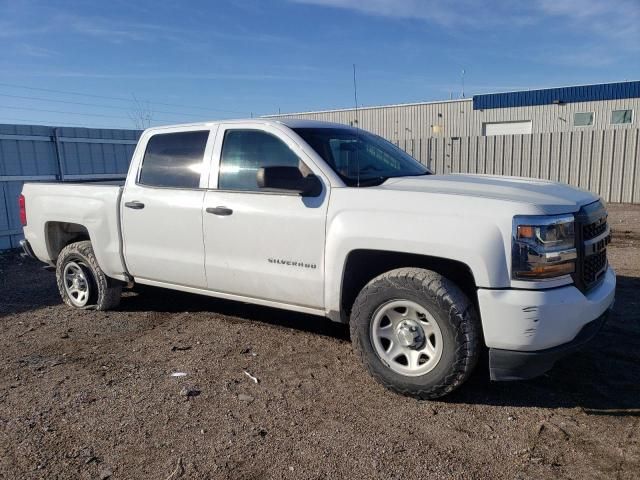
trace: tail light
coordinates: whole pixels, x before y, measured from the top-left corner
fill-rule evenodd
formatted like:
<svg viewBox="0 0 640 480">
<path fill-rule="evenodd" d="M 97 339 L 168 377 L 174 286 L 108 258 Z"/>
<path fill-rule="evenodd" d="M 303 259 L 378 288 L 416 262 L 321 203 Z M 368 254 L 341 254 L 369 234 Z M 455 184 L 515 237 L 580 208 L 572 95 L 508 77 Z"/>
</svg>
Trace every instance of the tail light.
<svg viewBox="0 0 640 480">
<path fill-rule="evenodd" d="M 19 210 L 19 215 L 21 224 L 23 227 L 27 225 L 26 204 L 24 195 L 20 194 L 18 198 Z"/>
</svg>

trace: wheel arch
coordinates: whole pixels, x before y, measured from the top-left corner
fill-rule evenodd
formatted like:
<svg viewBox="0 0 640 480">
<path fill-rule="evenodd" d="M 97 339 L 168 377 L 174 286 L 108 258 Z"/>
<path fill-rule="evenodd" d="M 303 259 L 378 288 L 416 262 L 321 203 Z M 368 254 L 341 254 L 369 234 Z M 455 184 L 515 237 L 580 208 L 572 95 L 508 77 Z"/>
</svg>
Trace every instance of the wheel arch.
<svg viewBox="0 0 640 480">
<path fill-rule="evenodd" d="M 341 278 L 339 306 L 339 314 L 332 319 L 348 324 L 352 306 L 358 294 L 367 283 L 379 275 L 394 269 L 405 267 L 411 267 L 422 268 L 436 272 L 454 282 L 467 296 L 478 310 L 477 285 L 471 268 L 463 262 L 447 258 L 403 252 L 371 249 L 356 249 L 349 252 L 346 258 Z"/>
<path fill-rule="evenodd" d="M 63 248 L 72 243 L 86 240 L 91 241 L 90 233 L 86 226 L 77 223 L 57 221 L 50 221 L 45 224 L 45 241 L 49 257 L 54 264 Z"/>
</svg>

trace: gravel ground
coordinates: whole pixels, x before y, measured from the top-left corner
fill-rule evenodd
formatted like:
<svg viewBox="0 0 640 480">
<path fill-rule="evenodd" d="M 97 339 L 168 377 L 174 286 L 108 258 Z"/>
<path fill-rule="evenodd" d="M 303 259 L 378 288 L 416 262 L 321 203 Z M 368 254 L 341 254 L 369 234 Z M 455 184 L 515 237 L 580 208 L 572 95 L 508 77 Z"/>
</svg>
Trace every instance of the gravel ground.
<svg viewBox="0 0 640 480">
<path fill-rule="evenodd" d="M 119 309 L 112 312 L 75 311 L 61 304 L 56 290 L 53 273 L 43 270 L 41 264 L 9 254 L 0 257 L 0 478 L 174 479 L 179 478 L 580 478 L 640 478 L 640 207 L 611 206 L 611 223 L 615 232 L 609 259 L 617 271 L 619 284 L 613 318 L 588 348 L 560 362 L 549 374 L 536 380 L 514 383 L 490 383 L 485 362 L 462 389 L 441 401 L 419 401 L 389 393 L 368 377 L 351 351 L 347 328 L 315 317 L 150 288 L 127 293 Z M 186 372 L 186 377 L 171 377 L 172 372 Z M 245 372 L 259 379 L 256 384 Z"/>
</svg>

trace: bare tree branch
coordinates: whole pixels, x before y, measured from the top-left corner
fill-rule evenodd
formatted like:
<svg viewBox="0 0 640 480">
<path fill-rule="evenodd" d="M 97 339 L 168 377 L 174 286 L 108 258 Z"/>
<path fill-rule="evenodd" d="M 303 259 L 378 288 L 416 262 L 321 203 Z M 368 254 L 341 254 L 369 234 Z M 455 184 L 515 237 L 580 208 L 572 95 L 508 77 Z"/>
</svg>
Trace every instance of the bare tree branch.
<svg viewBox="0 0 640 480">
<path fill-rule="evenodd" d="M 134 93 L 132 94 L 133 100 L 132 110 L 129 112 L 129 116 L 131 119 L 136 129 L 143 130 L 149 128 L 151 124 L 153 117 L 153 112 L 149 102 L 138 100 Z"/>
</svg>

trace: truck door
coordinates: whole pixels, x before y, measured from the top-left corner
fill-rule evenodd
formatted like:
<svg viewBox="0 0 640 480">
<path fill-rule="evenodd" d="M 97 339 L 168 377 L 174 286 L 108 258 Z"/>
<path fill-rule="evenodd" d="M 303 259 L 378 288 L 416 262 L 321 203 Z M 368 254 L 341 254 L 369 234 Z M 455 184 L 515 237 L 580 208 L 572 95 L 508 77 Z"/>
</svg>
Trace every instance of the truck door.
<svg viewBox="0 0 640 480">
<path fill-rule="evenodd" d="M 173 127 L 168 129 L 152 132 L 150 136 L 141 140 L 147 142 L 135 172 L 129 174 L 122 197 L 121 210 L 124 255 L 129 272 L 141 283 L 160 284 L 164 283 L 192 287 L 207 288 L 204 266 L 204 251 L 202 225 L 202 209 L 214 135 L 206 128 L 196 131 Z M 201 177 L 205 179 L 201 189 Z"/>
<path fill-rule="evenodd" d="M 270 125 L 248 123 L 220 125 L 218 132 L 212 162 L 210 188 L 205 194 L 203 223 L 206 255 L 206 272 L 209 289 L 217 292 L 314 308 L 323 308 L 325 226 L 328 201 L 328 183 L 299 146 L 284 132 Z M 261 191 L 257 186 L 256 174 L 259 168 L 267 166 L 296 166 L 305 174 L 310 171 L 319 176 L 323 183 L 322 193 L 315 197 L 302 197 L 298 194 Z"/>
</svg>

